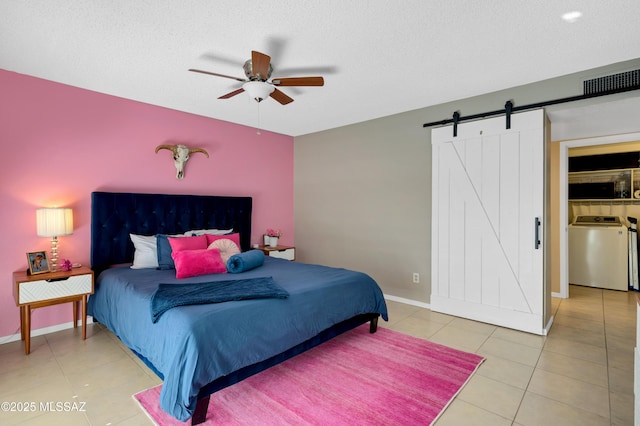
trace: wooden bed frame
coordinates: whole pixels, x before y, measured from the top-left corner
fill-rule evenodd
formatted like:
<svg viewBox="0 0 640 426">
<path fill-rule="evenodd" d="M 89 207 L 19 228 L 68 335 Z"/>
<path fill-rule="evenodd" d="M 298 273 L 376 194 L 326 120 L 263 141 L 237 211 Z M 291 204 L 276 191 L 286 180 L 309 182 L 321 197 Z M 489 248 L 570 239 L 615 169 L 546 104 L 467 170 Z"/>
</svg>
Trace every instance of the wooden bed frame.
<svg viewBox="0 0 640 426">
<path fill-rule="evenodd" d="M 168 234 L 176 234 L 195 229 L 232 229 L 240 234 L 241 250 L 250 250 L 252 198 L 245 197 L 125 193 L 93 192 L 92 197 L 91 230 L 91 264 L 96 276 L 102 271 L 112 265 L 132 262 L 134 249 L 128 234 L 152 235 L 161 233 Z M 243 368 L 223 377 L 217 379 L 201 388 L 199 392 L 197 405 L 191 420 L 193 425 L 203 423 L 206 419 L 210 395 L 217 391 L 247 378 L 331 339 L 336 336 L 370 321 L 370 333 L 377 331 L 378 313 L 355 316 L 320 333 L 314 337 L 284 352 L 264 361 Z M 141 355 L 136 353 L 151 369 L 161 376 L 152 364 Z"/>
</svg>

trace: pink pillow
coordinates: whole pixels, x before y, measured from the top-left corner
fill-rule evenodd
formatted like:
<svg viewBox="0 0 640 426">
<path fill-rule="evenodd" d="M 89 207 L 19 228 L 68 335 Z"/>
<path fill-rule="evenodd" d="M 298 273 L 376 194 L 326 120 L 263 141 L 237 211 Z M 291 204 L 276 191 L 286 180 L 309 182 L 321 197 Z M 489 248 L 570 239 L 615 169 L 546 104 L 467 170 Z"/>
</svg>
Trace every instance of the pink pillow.
<svg viewBox="0 0 640 426">
<path fill-rule="evenodd" d="M 190 250 L 175 251 L 171 254 L 174 260 L 176 271 L 176 278 L 185 278 L 202 275 L 226 272 L 226 266 L 222 260 L 219 249 L 204 249 Z"/>
<path fill-rule="evenodd" d="M 229 239 L 235 243 L 240 250 L 241 245 L 240 244 L 240 234 L 238 233 L 232 233 L 234 234 L 220 235 L 212 235 L 208 234 L 206 235 L 207 241 L 207 247 L 213 242 L 220 239 Z"/>
<path fill-rule="evenodd" d="M 208 245 L 206 236 L 202 235 L 203 236 L 183 237 L 169 237 L 168 240 L 171 246 L 172 252 L 177 252 L 185 250 L 189 250 L 206 249 Z"/>
</svg>

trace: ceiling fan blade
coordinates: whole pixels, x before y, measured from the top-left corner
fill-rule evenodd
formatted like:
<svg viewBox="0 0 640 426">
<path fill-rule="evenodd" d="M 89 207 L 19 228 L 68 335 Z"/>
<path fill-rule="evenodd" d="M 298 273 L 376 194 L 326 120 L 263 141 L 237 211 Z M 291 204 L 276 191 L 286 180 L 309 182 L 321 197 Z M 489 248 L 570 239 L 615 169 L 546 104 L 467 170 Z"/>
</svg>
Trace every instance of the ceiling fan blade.
<svg viewBox="0 0 640 426">
<path fill-rule="evenodd" d="M 226 75 L 212 72 L 195 69 L 189 69 L 189 71 L 194 72 L 210 75 L 232 79 L 242 82 L 244 82 L 248 81 L 247 79 L 231 76 Z"/>
<path fill-rule="evenodd" d="M 266 81 L 269 77 L 269 67 L 271 58 L 267 55 L 256 51 L 252 51 L 252 68 L 253 76 L 257 77 L 262 81 Z"/>
<path fill-rule="evenodd" d="M 289 103 L 293 102 L 293 99 L 281 91 L 276 88 L 270 95 L 270 97 L 271 97 L 280 103 L 280 104 L 285 105 Z"/>
<path fill-rule="evenodd" d="M 227 99 L 244 92 L 244 88 L 240 88 L 236 90 L 226 94 L 219 97 L 217 98 L 220 99 Z"/>
<path fill-rule="evenodd" d="M 271 83 L 278 86 L 324 86 L 324 81 L 323 77 L 292 77 L 290 78 L 274 78 Z"/>
</svg>

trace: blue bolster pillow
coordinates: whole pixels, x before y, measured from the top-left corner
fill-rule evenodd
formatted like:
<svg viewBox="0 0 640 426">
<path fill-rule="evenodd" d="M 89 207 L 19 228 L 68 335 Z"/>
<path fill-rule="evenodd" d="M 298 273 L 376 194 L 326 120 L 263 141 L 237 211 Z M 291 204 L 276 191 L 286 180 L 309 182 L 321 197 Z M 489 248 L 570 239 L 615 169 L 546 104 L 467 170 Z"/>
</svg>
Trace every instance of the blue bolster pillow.
<svg viewBox="0 0 640 426">
<path fill-rule="evenodd" d="M 260 266 L 264 263 L 264 259 L 265 255 L 261 250 L 250 250 L 245 252 L 233 255 L 228 259 L 227 264 L 227 272 L 232 273 L 238 273 L 250 270 L 256 268 Z"/>
</svg>

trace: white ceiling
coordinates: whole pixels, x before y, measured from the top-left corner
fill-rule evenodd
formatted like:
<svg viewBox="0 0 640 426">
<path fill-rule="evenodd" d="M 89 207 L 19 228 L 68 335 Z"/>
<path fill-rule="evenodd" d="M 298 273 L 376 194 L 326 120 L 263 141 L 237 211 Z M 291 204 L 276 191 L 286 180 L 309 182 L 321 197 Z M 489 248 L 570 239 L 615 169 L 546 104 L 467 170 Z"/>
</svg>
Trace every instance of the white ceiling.
<svg viewBox="0 0 640 426">
<path fill-rule="evenodd" d="M 484 1 L 440 0 L 275 0 L 271 1 L 227 0 L 36 0 L 0 1 L 0 68 L 112 95 L 281 133 L 296 136 L 451 101 L 640 57 L 640 0 L 492 0 Z M 273 77 L 324 75 L 325 87 L 281 88 L 296 101 L 284 107 L 271 98 L 257 104 L 244 93 L 224 101 L 216 98 L 239 87 L 234 80 L 187 72 L 190 67 L 244 78 L 242 65 L 254 49 L 272 56 Z M 573 24 L 562 21 L 561 14 L 578 9 L 584 16 Z"/>
</svg>

